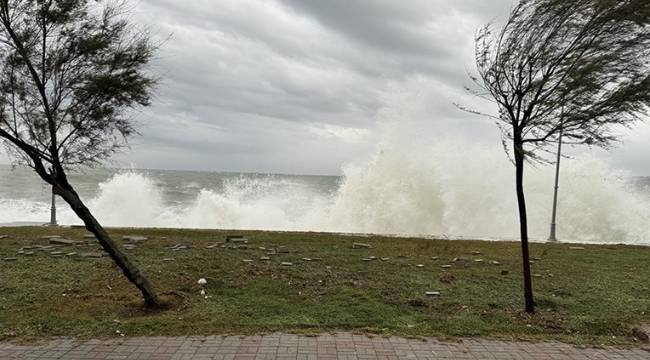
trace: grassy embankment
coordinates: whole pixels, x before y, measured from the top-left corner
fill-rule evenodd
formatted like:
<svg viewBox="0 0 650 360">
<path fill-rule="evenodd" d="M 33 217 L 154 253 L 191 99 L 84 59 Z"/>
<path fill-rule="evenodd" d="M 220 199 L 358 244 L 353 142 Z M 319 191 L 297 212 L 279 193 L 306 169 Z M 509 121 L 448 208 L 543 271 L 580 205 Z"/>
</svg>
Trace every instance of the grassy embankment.
<svg viewBox="0 0 650 360">
<path fill-rule="evenodd" d="M 509 339 L 554 340 L 585 344 L 629 344 L 633 342 L 631 329 L 636 324 L 650 321 L 650 248 L 627 246 L 586 246 L 582 249 L 572 249 L 566 244 L 531 244 L 538 314 L 532 317 L 522 314 L 520 248 L 518 243 L 466 241 L 446 241 L 373 237 L 364 238 L 315 233 L 235 232 L 251 239 L 247 249 L 205 248 L 234 232 L 219 231 L 111 229 L 110 233 L 118 240 L 123 235 L 144 235 L 150 238 L 127 252 L 136 260 L 171 307 L 165 311 L 149 312 L 141 308 L 138 294 L 107 257 L 82 257 L 83 253 L 100 251 L 95 240 L 83 240 L 84 229 L 0 228 L 0 235 L 10 235 L 0 241 L 0 339 L 60 336 L 97 337 L 116 336 L 117 330 L 128 336 L 145 335 L 238 334 L 282 331 L 310 333 L 347 330 L 386 335 L 453 337 L 472 336 Z M 60 235 L 83 243 L 49 250 L 25 249 L 26 254 L 17 253 L 24 247 L 48 244 L 43 235 Z M 197 278 L 207 278 L 207 299 L 201 296 Z M 372 243 L 373 249 L 353 250 L 352 242 Z M 268 255 L 268 250 L 281 246 L 290 252 Z M 189 245 L 189 249 L 173 251 L 168 248 L 178 243 Z M 426 296 L 426 291 L 440 291 L 440 296 Z M 294 266 L 282 266 L 280 262 L 292 262 Z M 363 261 L 373 255 L 377 260 Z M 267 255 L 270 261 L 259 260 Z"/>
</svg>

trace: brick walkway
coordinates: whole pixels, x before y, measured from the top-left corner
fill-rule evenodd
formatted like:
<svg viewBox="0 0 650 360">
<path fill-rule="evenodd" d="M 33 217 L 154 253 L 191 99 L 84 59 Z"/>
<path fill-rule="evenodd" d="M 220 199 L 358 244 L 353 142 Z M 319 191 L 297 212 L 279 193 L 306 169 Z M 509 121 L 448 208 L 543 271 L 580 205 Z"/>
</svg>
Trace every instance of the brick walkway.
<svg viewBox="0 0 650 360">
<path fill-rule="evenodd" d="M 335 335 L 323 335 L 319 337 L 307 337 L 288 334 L 276 334 L 244 337 L 232 336 L 123 338 L 119 339 L 78 341 L 69 339 L 61 339 L 41 344 L 27 346 L 0 342 L 0 359 L 148 359 L 152 360 L 263 359 L 466 359 L 568 359 L 572 360 L 613 359 L 650 360 L 650 349 L 596 349 L 592 348 L 582 349 L 559 343 L 530 343 L 491 341 L 474 339 L 464 339 L 457 342 L 443 342 L 435 340 L 420 341 L 393 337 L 389 338 L 373 337 L 340 333 Z"/>
</svg>

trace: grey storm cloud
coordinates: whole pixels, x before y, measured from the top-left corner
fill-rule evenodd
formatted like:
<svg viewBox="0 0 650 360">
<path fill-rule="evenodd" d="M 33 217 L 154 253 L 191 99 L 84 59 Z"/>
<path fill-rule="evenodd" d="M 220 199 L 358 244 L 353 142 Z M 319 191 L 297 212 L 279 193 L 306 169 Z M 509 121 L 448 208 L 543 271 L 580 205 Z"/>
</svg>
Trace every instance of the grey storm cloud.
<svg viewBox="0 0 650 360">
<path fill-rule="evenodd" d="M 380 121 L 395 89 L 416 79 L 437 84 L 446 97 L 438 99 L 430 112 L 445 127 L 474 138 L 495 127 L 488 121 L 474 119 L 454 108 L 452 103 L 468 82 L 467 71 L 473 69 L 473 34 L 485 23 L 505 17 L 512 5 L 512 0 L 412 0 L 406 1 L 384 0 L 139 0 L 133 3 L 132 21 L 149 27 L 162 46 L 151 70 L 161 78 L 152 106 L 135 113 L 142 136 L 132 139 L 132 149 L 114 158 L 117 165 L 156 168 L 297 173 L 339 174 L 342 165 L 372 151 L 379 139 Z M 649 150 L 642 137 L 630 136 L 631 146 L 603 155 L 637 173 L 650 172 L 638 153 Z"/>
</svg>

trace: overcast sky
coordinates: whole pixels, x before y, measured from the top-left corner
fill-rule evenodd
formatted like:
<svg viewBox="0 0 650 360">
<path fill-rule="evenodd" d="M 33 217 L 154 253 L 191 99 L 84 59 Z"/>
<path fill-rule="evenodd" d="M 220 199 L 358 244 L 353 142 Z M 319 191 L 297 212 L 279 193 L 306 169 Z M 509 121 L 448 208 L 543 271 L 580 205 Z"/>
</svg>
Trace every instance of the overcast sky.
<svg viewBox="0 0 650 360">
<path fill-rule="evenodd" d="M 443 105 L 432 108 L 430 121 L 438 121 L 451 131 L 472 137 L 486 130 L 486 122 L 478 122 L 454 109 L 451 104 L 467 82 L 466 70 L 472 68 L 472 38 L 478 27 L 492 19 L 505 16 L 511 5 L 511 0 L 326 0 L 140 0 L 135 4 L 134 21 L 149 25 L 154 33 L 166 40 L 152 69 L 163 78 L 152 107 L 137 114 L 142 136 L 132 140 L 132 149 L 116 158 L 116 165 L 150 168 L 327 174 L 339 174 L 342 165 L 372 151 L 381 135 L 378 113 L 388 106 L 393 93 L 403 85 L 413 91 L 413 79 L 445 89 L 446 95 L 434 100 Z M 617 166 L 641 175 L 650 175 L 650 125 L 644 125 L 612 153 L 599 153 Z M 485 139 L 500 147 L 498 139 L 491 135 Z M 434 139 L 435 134 L 421 134 Z M 0 154 L 0 162 L 8 161 Z"/>
</svg>

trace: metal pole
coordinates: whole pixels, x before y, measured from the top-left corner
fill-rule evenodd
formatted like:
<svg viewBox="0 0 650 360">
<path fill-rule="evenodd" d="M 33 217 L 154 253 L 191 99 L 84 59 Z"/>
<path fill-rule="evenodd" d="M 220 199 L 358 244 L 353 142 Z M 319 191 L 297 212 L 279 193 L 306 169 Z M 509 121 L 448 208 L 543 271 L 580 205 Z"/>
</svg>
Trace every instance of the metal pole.
<svg viewBox="0 0 650 360">
<path fill-rule="evenodd" d="M 56 213 L 56 203 L 54 191 L 52 188 L 51 207 L 51 214 L 49 226 L 57 226 Z"/>
<path fill-rule="evenodd" d="M 548 241 L 551 242 L 557 242 L 556 233 L 556 223 L 557 203 L 559 184 L 560 163 L 561 159 L 562 139 L 563 131 L 564 109 L 564 105 L 562 108 L 560 130 L 559 135 L 556 166 L 555 181 L 553 201 L 552 216 L 551 222 L 550 235 Z"/>
</svg>

